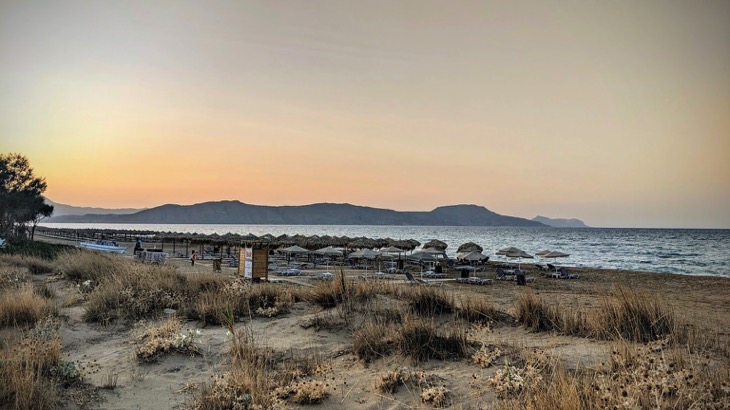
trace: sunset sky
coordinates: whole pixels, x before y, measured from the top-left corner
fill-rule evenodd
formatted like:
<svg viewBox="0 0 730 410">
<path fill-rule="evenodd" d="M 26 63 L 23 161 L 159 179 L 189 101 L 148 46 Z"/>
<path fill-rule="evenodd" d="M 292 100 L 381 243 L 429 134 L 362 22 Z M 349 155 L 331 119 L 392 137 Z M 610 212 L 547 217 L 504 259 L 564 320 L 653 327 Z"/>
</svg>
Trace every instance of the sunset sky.
<svg viewBox="0 0 730 410">
<path fill-rule="evenodd" d="M 185 204 L 228 199 L 263 205 L 300 205 L 319 202 L 341 202 L 406 211 L 426 211 L 442 205 L 473 203 L 499 213 L 523 217 L 580 218 L 590 226 L 730 228 L 730 1 L 334 1 L 64 1 L 0 0 L 0 153 L 18 152 L 28 157 L 36 173 L 48 180 L 47 196 L 54 201 L 79 206 L 142 208 L 169 203 Z"/>
</svg>

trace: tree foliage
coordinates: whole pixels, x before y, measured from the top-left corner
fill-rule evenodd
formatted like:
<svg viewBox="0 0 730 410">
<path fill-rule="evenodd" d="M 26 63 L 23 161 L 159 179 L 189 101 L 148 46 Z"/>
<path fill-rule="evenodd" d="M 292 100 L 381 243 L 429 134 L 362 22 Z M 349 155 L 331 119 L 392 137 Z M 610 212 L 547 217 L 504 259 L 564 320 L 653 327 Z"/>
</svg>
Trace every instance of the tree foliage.
<svg viewBox="0 0 730 410">
<path fill-rule="evenodd" d="M 53 206 L 46 204 L 41 194 L 48 188 L 45 179 L 35 176 L 28 159 L 20 154 L 0 154 L 0 237 L 21 239 L 29 234 L 29 225 L 31 235 L 39 221 L 44 217 L 50 216 L 53 210 Z"/>
</svg>

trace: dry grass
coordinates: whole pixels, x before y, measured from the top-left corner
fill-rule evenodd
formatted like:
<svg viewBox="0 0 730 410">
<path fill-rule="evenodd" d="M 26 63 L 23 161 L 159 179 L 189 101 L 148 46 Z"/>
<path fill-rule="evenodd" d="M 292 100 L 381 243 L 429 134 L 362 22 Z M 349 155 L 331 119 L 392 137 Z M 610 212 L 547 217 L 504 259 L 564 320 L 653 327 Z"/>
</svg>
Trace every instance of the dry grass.
<svg viewBox="0 0 730 410">
<path fill-rule="evenodd" d="M 26 268 L 29 273 L 34 274 L 42 274 L 54 272 L 54 263 L 46 259 L 38 257 L 22 255 L 0 255 L 0 266 L 2 266 Z"/>
<path fill-rule="evenodd" d="M 611 297 L 605 299 L 603 305 L 592 321 L 592 329 L 596 337 L 609 340 L 621 339 L 647 343 L 671 334 L 675 329 L 676 321 L 673 313 L 660 302 L 654 294 L 636 292 L 627 287 L 619 286 Z"/>
<path fill-rule="evenodd" d="M 59 403 L 59 388 L 77 383 L 81 380 L 81 376 L 74 364 L 61 361 L 61 342 L 56 321 L 50 319 L 41 322 L 23 337 L 18 344 L 0 350 L 0 384 L 0 403 L 4 403 L 15 409 L 47 409 L 56 408 Z"/>
<path fill-rule="evenodd" d="M 563 334 L 582 337 L 592 337 L 608 340 L 627 340 L 639 342 L 649 342 L 670 334 L 676 329 L 675 315 L 653 295 L 637 292 L 625 287 L 617 287 L 614 293 L 604 298 L 601 306 L 597 311 L 583 312 L 556 304 L 552 305 L 546 303 L 531 290 L 527 290 L 520 295 L 516 305 L 517 320 L 527 328 L 534 331 L 555 331 Z"/>
<path fill-rule="evenodd" d="M 371 362 L 379 358 L 390 355 L 396 348 L 397 329 L 392 326 L 383 322 L 373 320 L 367 322 L 360 328 L 355 331 L 352 336 L 353 352 L 357 357 L 367 363 Z"/>
<path fill-rule="evenodd" d="M 183 308 L 189 318 L 202 320 L 207 324 L 219 325 L 225 323 L 224 311 L 232 314 L 236 321 L 258 317 L 264 317 L 271 318 L 289 312 L 291 307 L 299 298 L 299 291 L 290 287 L 272 284 L 248 284 L 236 280 L 224 286 L 222 290 L 212 291 L 205 291 L 198 294 L 191 294 L 189 298 L 195 302 L 186 304 Z"/>
<path fill-rule="evenodd" d="M 485 325 L 489 325 L 497 323 L 513 323 L 515 319 L 510 315 L 495 308 L 492 302 L 482 297 L 466 296 L 461 298 L 460 305 L 456 310 L 456 319 L 463 320 L 472 323 L 476 323 Z"/>
<path fill-rule="evenodd" d="M 459 323 L 453 324 L 447 329 L 439 329 L 433 321 L 423 320 L 406 319 L 398 329 L 396 340 L 399 353 L 416 361 L 459 359 L 467 356 L 470 350 L 465 331 L 465 326 Z"/>
<path fill-rule="evenodd" d="M 442 289 L 424 286 L 411 286 L 409 287 L 402 287 L 403 291 L 400 296 L 408 301 L 413 312 L 421 316 L 430 317 L 454 312 L 455 308 L 455 304 L 453 294 L 448 293 Z"/>
<path fill-rule="evenodd" d="M 134 321 L 152 317 L 159 316 L 164 309 L 181 309 L 189 299 L 187 284 L 187 280 L 184 276 L 177 273 L 173 268 L 133 263 L 122 263 L 122 265 L 106 275 L 94 280 L 99 280 L 98 285 L 89 287 L 91 290 L 87 298 L 85 320 L 89 322 L 96 322 L 104 324 L 120 319 L 124 319 Z"/>
<path fill-rule="evenodd" d="M 85 321 L 106 324 L 119 320 L 134 321 L 159 317 L 164 309 L 173 309 L 190 318 L 202 320 L 209 324 L 223 324 L 222 312 L 227 309 L 231 310 L 237 319 L 259 316 L 272 317 L 288 312 L 291 305 L 299 299 L 298 291 L 290 287 L 267 284 L 250 284 L 212 274 L 202 274 L 186 275 L 178 273 L 173 267 L 132 263 L 112 256 L 89 252 L 78 252 L 62 256 L 58 271 L 79 284 L 79 288 L 86 298 Z"/>
<path fill-rule="evenodd" d="M 51 301 L 38 294 L 34 289 L 32 285 L 26 284 L 13 292 L 3 292 L 0 296 L 0 326 L 19 326 L 21 327 L 34 325 L 42 319 L 49 316 L 55 316 L 57 313 L 57 308 Z"/>
<path fill-rule="evenodd" d="M 117 275 L 128 270 L 131 262 L 118 255 L 109 255 L 96 252 L 81 250 L 75 250 L 60 255 L 54 266 L 54 272 L 77 284 L 88 281 L 95 286 L 110 276 Z"/>
<path fill-rule="evenodd" d="M 200 392 L 196 396 L 188 408 L 197 410 L 247 409 L 260 408 L 264 409 L 273 408 L 281 401 L 273 394 L 276 387 L 274 380 L 275 363 L 271 352 L 257 347 L 250 329 L 233 330 L 233 320 L 232 313 L 228 312 L 226 317 L 231 339 L 231 346 L 228 356 L 230 363 L 230 371 L 214 378 L 210 384 L 203 385 Z"/>
<path fill-rule="evenodd" d="M 517 321 L 523 324 L 526 328 L 536 332 L 547 331 L 556 331 L 565 334 L 583 337 L 591 335 L 591 330 L 583 313 L 574 309 L 566 308 L 559 305 L 550 305 L 546 303 L 530 289 L 526 289 L 519 297 L 516 306 L 516 311 Z"/>
<path fill-rule="evenodd" d="M 23 284 L 27 282 L 28 269 L 26 267 L 5 265 L 0 265 L 0 290 L 5 289 L 20 288 Z"/>
<path fill-rule="evenodd" d="M 318 305 L 325 309 L 330 309 L 344 303 L 350 305 L 356 296 L 356 288 L 361 287 L 363 290 L 365 285 L 357 284 L 353 280 L 347 279 L 341 271 L 337 276 L 335 280 L 322 282 L 308 292 L 304 299 L 311 303 Z M 365 296 L 361 291 L 360 296 Z"/>
</svg>

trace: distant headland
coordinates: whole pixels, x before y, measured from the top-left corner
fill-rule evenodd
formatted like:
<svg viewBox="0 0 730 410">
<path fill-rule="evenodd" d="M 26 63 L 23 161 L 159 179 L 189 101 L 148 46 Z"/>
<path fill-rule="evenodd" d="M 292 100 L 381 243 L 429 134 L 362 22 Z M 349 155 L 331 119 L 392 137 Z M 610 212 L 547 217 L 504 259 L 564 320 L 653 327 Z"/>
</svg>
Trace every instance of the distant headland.
<svg viewBox="0 0 730 410">
<path fill-rule="evenodd" d="M 571 227 L 586 227 L 581 221 L 574 219 L 570 220 L 552 219 L 539 216 L 531 220 L 523 218 L 498 214 L 478 205 L 454 205 L 438 207 L 428 212 L 399 211 L 348 204 L 328 203 L 320 203 L 298 206 L 271 206 L 253 205 L 234 200 L 205 202 L 191 205 L 168 204 L 148 209 L 122 209 L 84 208 L 61 204 L 46 200 L 55 207 L 54 213 L 46 222 L 67 223 L 148 223 L 171 224 L 256 224 L 279 225 L 398 225 L 429 226 L 474 226 L 557 227 L 566 226 L 563 221 L 571 221 Z"/>
</svg>

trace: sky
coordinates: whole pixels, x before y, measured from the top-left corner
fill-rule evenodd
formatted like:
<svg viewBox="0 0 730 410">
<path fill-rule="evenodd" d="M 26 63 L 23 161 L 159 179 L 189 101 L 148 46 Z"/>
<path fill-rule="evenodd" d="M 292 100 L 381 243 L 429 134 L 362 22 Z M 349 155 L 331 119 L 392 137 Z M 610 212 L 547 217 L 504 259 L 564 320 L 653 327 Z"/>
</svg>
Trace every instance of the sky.
<svg viewBox="0 0 730 410">
<path fill-rule="evenodd" d="M 228 200 L 264 205 L 301 205 L 322 202 L 346 203 L 405 211 L 427 211 L 442 205 L 476 204 L 501 214 L 524 217 L 578 218 L 595 227 L 730 228 L 730 1 L 359 1 L 158 1 L 0 0 L 0 153 L 22 153 L 49 185 L 45 195 L 56 202 L 79 206 L 134 208 Z"/>
</svg>

